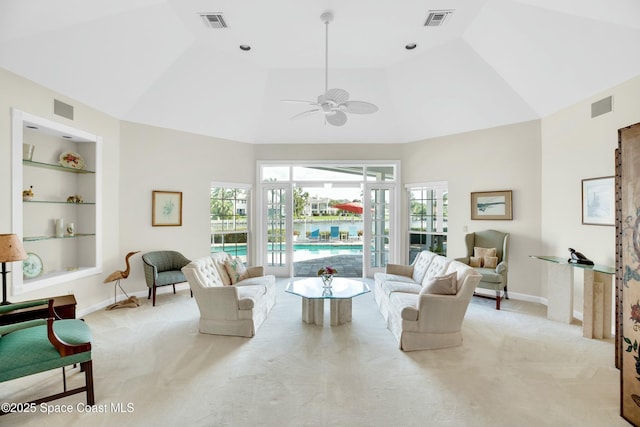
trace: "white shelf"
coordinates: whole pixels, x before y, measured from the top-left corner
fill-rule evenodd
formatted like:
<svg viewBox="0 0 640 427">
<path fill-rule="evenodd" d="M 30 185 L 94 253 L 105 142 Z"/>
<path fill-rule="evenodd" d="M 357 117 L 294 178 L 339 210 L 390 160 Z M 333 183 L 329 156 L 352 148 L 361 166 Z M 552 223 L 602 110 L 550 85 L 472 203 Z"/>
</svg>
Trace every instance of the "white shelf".
<svg viewBox="0 0 640 427">
<path fill-rule="evenodd" d="M 36 253 L 43 261 L 44 273 L 28 280 L 21 275 L 22 262 L 15 262 L 13 268 L 11 296 L 102 273 L 101 234 L 101 137 L 12 108 L 12 194 L 13 232 L 22 238 L 25 249 L 28 253 Z M 70 151 L 79 153 L 86 161 L 86 168 L 74 169 L 58 164 L 60 153 Z M 63 218 L 65 223 L 74 222 L 75 235 L 55 236 L 54 224 L 55 218 Z M 31 144 L 35 146 L 32 160 L 23 160 L 23 144 Z M 35 196 L 33 200 L 22 200 L 22 191 L 32 186 Z M 91 202 L 83 203 L 66 202 L 68 197 L 78 194 Z"/>
</svg>

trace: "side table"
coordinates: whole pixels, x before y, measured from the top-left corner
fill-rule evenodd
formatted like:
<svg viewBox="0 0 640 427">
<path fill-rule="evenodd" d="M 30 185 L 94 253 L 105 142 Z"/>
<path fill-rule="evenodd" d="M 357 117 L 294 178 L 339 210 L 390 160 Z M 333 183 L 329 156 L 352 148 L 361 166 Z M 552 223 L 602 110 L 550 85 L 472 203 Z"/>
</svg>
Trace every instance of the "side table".
<svg viewBox="0 0 640 427">
<path fill-rule="evenodd" d="M 48 305 L 40 305 L 42 306 L 31 307 L 19 309 L 0 315 L 0 325 L 4 325 L 16 323 L 29 320 L 44 318 L 48 317 Z M 62 295 L 64 296 L 49 297 L 54 299 L 54 309 L 58 316 L 63 319 L 74 319 L 76 316 L 76 300 L 74 295 Z M 48 298 L 41 298 L 32 301 L 44 300 Z"/>
<path fill-rule="evenodd" d="M 615 273 L 615 268 L 599 265 L 588 265 L 569 263 L 567 258 L 533 255 L 529 257 L 549 262 L 548 267 L 548 297 L 547 319 L 568 323 L 573 319 L 573 274 L 576 269 L 583 271 L 584 279 L 583 320 L 583 337 L 596 339 L 611 338 L 612 310 L 612 278 Z"/>
</svg>

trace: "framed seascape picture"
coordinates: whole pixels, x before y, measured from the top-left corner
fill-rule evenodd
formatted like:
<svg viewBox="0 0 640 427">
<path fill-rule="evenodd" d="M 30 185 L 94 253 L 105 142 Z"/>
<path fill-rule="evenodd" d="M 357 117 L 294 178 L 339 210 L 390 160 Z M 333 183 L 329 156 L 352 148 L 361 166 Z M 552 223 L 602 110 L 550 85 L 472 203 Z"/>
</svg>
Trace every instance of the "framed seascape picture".
<svg viewBox="0 0 640 427">
<path fill-rule="evenodd" d="M 512 190 L 505 191 L 477 192 L 471 192 L 471 220 L 512 220 Z"/>
<path fill-rule="evenodd" d="M 182 226 L 182 192 L 160 191 L 152 191 L 152 226 Z"/>
<path fill-rule="evenodd" d="M 614 176 L 610 177 L 605 177 L 586 179 L 582 179 L 582 224 L 589 225 L 602 225 L 615 226 L 615 195 Z"/>
</svg>

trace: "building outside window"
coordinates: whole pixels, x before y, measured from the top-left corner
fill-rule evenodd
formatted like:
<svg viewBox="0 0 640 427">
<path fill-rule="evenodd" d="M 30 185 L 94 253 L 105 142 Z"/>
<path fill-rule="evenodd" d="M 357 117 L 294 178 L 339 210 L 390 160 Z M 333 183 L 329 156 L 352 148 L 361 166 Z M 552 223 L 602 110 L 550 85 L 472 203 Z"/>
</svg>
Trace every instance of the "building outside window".
<svg viewBox="0 0 640 427">
<path fill-rule="evenodd" d="M 238 257 L 246 264 L 249 251 L 248 244 L 248 237 L 250 232 L 248 219 L 250 195 L 249 188 L 221 184 L 212 186 L 210 194 L 211 248 L 211 252 L 225 252 L 234 257 Z"/>
<path fill-rule="evenodd" d="M 407 186 L 409 205 L 409 262 L 412 262 L 420 251 L 427 250 L 445 256 L 447 255 L 447 230 L 448 208 L 448 188 L 446 182 L 435 182 L 423 184 Z"/>
</svg>

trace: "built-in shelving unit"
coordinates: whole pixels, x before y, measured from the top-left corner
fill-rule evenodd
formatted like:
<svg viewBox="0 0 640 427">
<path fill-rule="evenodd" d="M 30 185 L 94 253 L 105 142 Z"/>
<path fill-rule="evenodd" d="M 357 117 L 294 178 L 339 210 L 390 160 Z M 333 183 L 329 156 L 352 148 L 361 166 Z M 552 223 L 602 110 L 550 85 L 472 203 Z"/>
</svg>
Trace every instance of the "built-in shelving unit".
<svg viewBox="0 0 640 427">
<path fill-rule="evenodd" d="M 20 273 L 23 267 L 21 262 L 14 263 L 11 295 L 15 295 L 37 289 L 101 273 L 102 269 L 101 244 L 101 137 L 75 128 L 13 109 L 12 114 L 12 193 L 13 232 L 22 237 L 26 253 L 35 254 L 42 262 L 42 272 L 35 277 L 25 278 Z M 79 153 L 85 166 L 74 168 L 60 161 L 60 155 L 65 152 Z M 34 146 L 32 159 L 24 158 L 23 144 Z M 22 192 L 30 187 L 35 195 L 30 199 L 23 199 Z M 62 234 L 56 232 L 56 220 L 63 220 Z M 73 229 L 66 227 L 73 222 Z M 76 200 L 77 195 L 81 197 L 81 201 Z"/>
</svg>

